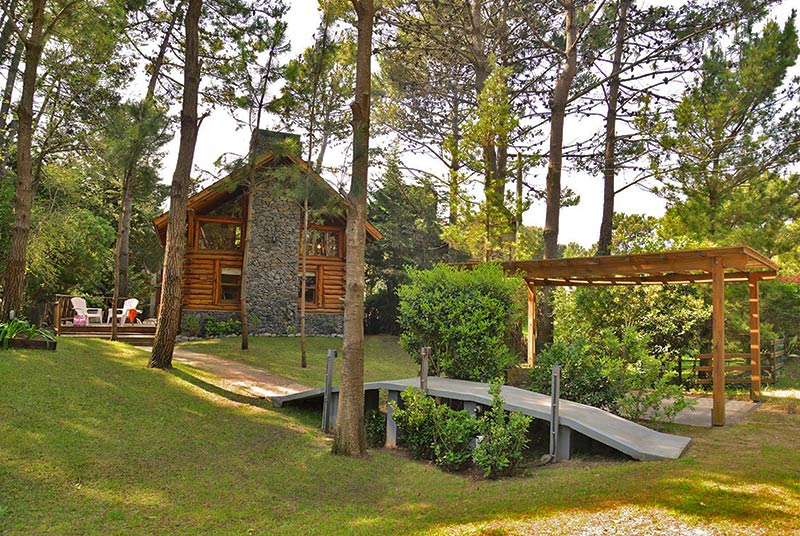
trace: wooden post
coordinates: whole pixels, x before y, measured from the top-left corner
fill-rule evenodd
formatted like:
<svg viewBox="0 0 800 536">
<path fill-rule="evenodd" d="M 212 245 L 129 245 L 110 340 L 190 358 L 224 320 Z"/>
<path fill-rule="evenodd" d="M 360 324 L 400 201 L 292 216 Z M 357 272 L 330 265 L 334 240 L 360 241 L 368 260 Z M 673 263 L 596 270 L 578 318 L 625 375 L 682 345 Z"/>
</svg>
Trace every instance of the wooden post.
<svg viewBox="0 0 800 536">
<path fill-rule="evenodd" d="M 54 308 L 54 326 L 56 335 L 61 335 L 61 323 L 62 319 L 61 314 L 61 300 L 60 296 L 56 296 Z"/>
<path fill-rule="evenodd" d="M 528 345 L 527 352 L 528 364 L 533 367 L 536 363 L 536 301 L 535 292 L 536 288 L 534 284 L 527 281 L 528 311 Z"/>
<path fill-rule="evenodd" d="M 761 395 L 761 352 L 760 329 L 759 288 L 759 278 L 757 274 L 751 272 L 748 277 L 749 291 L 750 333 L 750 350 L 751 382 L 750 395 L 751 401 L 756 402 L 760 401 Z"/>
<path fill-rule="evenodd" d="M 724 268 L 722 258 L 713 256 L 711 260 L 712 266 L 712 372 L 713 399 L 712 414 L 712 426 L 724 426 L 725 422 L 725 357 L 724 312 Z"/>
</svg>

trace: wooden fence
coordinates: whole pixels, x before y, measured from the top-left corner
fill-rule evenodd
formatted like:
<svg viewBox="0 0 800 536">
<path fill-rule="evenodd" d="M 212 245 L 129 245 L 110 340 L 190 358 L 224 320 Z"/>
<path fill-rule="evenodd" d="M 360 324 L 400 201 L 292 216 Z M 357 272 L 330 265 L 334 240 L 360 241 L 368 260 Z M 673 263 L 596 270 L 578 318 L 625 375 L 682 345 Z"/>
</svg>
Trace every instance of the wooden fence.
<svg viewBox="0 0 800 536">
<path fill-rule="evenodd" d="M 770 351 L 761 353 L 761 368 L 762 382 L 773 383 L 780 375 L 780 371 L 784 366 L 786 358 L 786 338 L 772 340 Z M 679 377 L 682 382 L 687 376 L 690 372 L 697 384 L 706 385 L 713 383 L 711 379 L 713 363 L 712 354 L 699 354 L 692 359 L 679 360 Z M 750 353 L 725 353 L 725 383 L 747 385 L 751 383 Z"/>
</svg>

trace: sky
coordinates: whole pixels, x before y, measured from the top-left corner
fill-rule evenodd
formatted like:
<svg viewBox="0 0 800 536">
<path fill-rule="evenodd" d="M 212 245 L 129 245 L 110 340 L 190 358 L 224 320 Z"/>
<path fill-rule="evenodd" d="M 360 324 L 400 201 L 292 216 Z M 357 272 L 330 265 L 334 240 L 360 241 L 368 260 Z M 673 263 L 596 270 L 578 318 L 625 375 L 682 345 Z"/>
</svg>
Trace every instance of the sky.
<svg viewBox="0 0 800 536">
<path fill-rule="evenodd" d="M 602 212 L 602 177 L 595 177 L 565 169 L 562 180 L 563 186 L 571 189 L 580 195 L 580 202 L 577 206 L 561 208 L 559 243 L 575 242 L 586 248 L 597 242 Z M 247 128 L 237 129 L 236 123 L 225 110 L 215 110 L 203 122 L 199 132 L 195 157 L 195 167 L 218 176 L 214 163 L 224 153 L 243 154 L 247 149 L 249 134 Z M 292 0 L 288 18 L 288 35 L 292 50 L 286 59 L 297 56 L 313 42 L 313 34 L 320 20 L 317 0 Z M 661 216 L 665 210 L 664 200 L 647 191 L 633 186 L 616 195 L 614 211 L 630 214 L 634 213 Z M 524 225 L 544 226 L 545 206 L 542 200 L 536 203 L 525 213 L 523 220 Z M 177 155 L 178 137 L 177 133 L 168 149 L 162 173 L 165 180 L 170 180 Z M 578 120 L 569 120 L 565 126 L 565 145 L 577 138 L 587 125 L 582 125 Z M 771 16 L 782 22 L 786 20 L 797 0 L 784 0 L 782 4 L 774 9 Z M 545 170 L 541 167 L 532 178 L 537 185 L 543 185 Z M 281 129 L 277 121 L 268 119 L 263 126 L 267 128 Z M 650 0 L 651 3 L 675 3 L 670 0 Z M 337 155 L 332 153 L 332 159 L 326 158 L 326 164 L 332 164 Z M 796 65 L 795 74 L 800 74 L 800 69 Z M 598 125 L 594 124 L 590 127 L 595 130 Z M 373 168 L 372 173 L 381 172 Z"/>
</svg>

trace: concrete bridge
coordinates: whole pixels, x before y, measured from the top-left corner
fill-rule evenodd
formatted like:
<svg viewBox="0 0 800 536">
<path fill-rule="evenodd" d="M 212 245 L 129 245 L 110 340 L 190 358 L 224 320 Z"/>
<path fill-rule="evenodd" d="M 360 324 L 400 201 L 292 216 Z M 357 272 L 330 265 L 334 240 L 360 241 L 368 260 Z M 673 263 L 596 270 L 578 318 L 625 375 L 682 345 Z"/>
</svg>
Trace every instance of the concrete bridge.
<svg viewBox="0 0 800 536">
<path fill-rule="evenodd" d="M 658 432 L 600 409 L 561 399 L 559 405 L 558 450 L 556 454 L 558 459 L 569 459 L 573 452 L 589 439 L 597 441 L 638 460 L 653 460 L 676 459 L 681 456 L 690 443 L 690 438 Z M 478 405 L 490 406 L 489 384 L 435 377 L 428 377 L 428 395 L 464 402 L 464 409 L 475 412 Z M 550 396 L 504 385 L 501 390 L 505 409 L 550 422 L 551 418 Z M 389 394 L 389 400 L 399 400 L 399 394 L 409 386 L 419 388 L 420 382 L 418 378 L 374 382 L 365 384 L 366 409 L 377 409 L 379 390 L 386 389 Z M 271 398 L 278 406 L 316 399 L 324 397 L 324 389 L 314 389 L 308 391 Z M 395 447 L 397 439 L 397 428 L 392 418 L 391 409 L 387 415 L 387 447 Z M 333 389 L 331 424 L 335 424 L 338 402 L 338 387 Z"/>
</svg>

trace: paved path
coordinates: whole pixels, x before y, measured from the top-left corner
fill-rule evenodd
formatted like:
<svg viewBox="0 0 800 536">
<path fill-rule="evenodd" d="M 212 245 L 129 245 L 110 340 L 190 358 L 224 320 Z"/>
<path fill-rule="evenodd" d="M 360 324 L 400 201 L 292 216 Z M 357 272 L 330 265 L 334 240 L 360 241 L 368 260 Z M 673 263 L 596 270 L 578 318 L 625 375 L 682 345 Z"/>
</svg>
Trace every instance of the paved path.
<svg viewBox="0 0 800 536">
<path fill-rule="evenodd" d="M 639 460 L 677 459 L 690 444 L 691 438 L 661 433 L 596 408 L 562 399 L 560 403 L 559 428 L 559 441 L 564 447 L 565 453 L 559 457 L 568 458 L 572 449 L 571 443 L 578 442 L 579 436 L 571 437 L 572 431 L 598 441 Z M 487 406 L 492 404 L 488 384 L 443 378 L 430 377 L 428 381 L 428 394 Z M 550 421 L 550 396 L 504 385 L 502 391 L 506 410 L 520 412 L 538 419 Z M 385 389 L 395 393 L 409 386 L 419 387 L 419 378 L 404 379 L 369 383 L 364 385 L 366 391 Z M 306 392 L 287 395 L 274 399 L 279 406 L 290 402 L 321 397 L 322 389 L 315 389 Z"/>
<path fill-rule="evenodd" d="M 701 427 L 712 427 L 711 416 L 713 401 L 711 397 L 691 397 L 698 402 L 695 406 L 684 409 L 677 413 L 673 421 L 678 424 Z M 725 425 L 732 425 L 753 412 L 762 404 L 749 401 L 729 400 L 725 400 Z"/>
<path fill-rule="evenodd" d="M 263 369 L 235 361 L 207 354 L 195 352 L 180 348 L 175 348 L 173 356 L 173 360 L 193 367 L 209 373 L 217 377 L 233 390 L 246 395 L 270 399 L 310 390 L 309 387 L 293 380 L 267 371 Z"/>
</svg>

